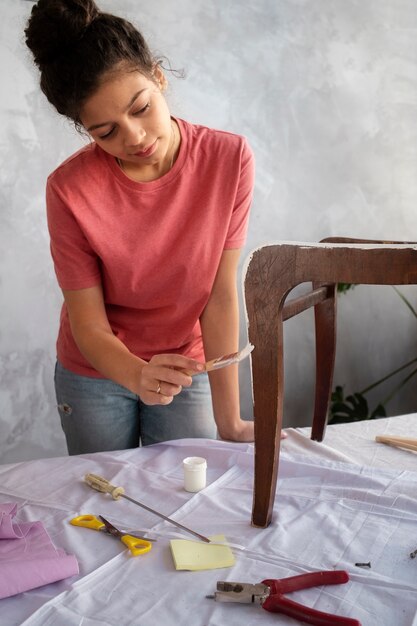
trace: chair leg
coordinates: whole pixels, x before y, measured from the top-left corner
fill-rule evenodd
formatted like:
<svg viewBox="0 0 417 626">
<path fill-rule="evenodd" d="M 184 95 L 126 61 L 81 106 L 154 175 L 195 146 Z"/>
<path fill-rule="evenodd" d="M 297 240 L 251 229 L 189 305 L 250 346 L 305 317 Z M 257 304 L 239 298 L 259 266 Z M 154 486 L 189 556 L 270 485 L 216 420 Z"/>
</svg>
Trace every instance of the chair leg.
<svg viewBox="0 0 417 626">
<path fill-rule="evenodd" d="M 255 442 L 254 478 L 254 488 L 252 518 L 252 525 L 257 527 L 264 528 L 270 524 L 274 505 L 279 462 L 283 409 L 284 376 L 283 371 L 283 324 L 282 311 L 279 316 L 277 333 L 265 333 L 256 337 L 249 337 L 255 346 L 252 357 L 253 392 L 254 396 Z"/>
<path fill-rule="evenodd" d="M 315 306 L 316 362 L 316 379 L 314 415 L 311 436 L 311 440 L 321 441 L 323 440 L 327 423 L 327 416 L 331 396 L 336 346 L 336 310 L 337 306 L 336 289 L 336 285 L 332 285 L 329 289 L 329 297 L 323 302 Z"/>
</svg>

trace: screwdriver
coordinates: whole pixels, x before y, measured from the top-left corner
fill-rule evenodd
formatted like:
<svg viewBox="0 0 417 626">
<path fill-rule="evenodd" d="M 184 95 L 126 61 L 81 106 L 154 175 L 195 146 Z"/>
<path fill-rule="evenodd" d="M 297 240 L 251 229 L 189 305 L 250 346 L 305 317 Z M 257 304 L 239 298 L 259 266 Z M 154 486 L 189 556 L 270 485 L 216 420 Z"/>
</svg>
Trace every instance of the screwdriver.
<svg viewBox="0 0 417 626">
<path fill-rule="evenodd" d="M 91 488 L 104 493 L 108 493 L 116 500 L 122 497 L 139 506 L 170 523 L 187 532 L 192 534 L 201 540 L 207 543 L 210 543 L 210 539 L 190 529 L 170 518 L 125 494 L 123 487 L 117 487 L 113 485 L 107 480 L 101 476 L 89 473 L 85 475 L 84 480 Z"/>
</svg>

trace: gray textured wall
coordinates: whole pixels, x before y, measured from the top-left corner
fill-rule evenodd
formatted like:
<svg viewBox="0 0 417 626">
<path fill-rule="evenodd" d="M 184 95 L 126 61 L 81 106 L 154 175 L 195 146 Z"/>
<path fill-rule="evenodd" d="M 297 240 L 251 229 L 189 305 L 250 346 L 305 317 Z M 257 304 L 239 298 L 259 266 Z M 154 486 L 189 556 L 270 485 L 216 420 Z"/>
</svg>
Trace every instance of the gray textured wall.
<svg viewBox="0 0 417 626">
<path fill-rule="evenodd" d="M 243 257 L 255 246 L 278 240 L 315 241 L 329 235 L 403 239 L 417 239 L 417 12 L 415 0 L 261 0 L 249 3 L 238 0 L 214 0 L 204 3 L 193 0 L 138 2 L 134 0 L 102 0 L 101 8 L 126 16 L 142 28 L 154 50 L 167 55 L 173 66 L 186 70 L 186 80 L 170 79 L 169 100 L 173 113 L 193 121 L 246 134 L 257 158 L 257 181 L 248 243 Z M 61 296 L 56 285 L 49 254 L 44 205 L 44 186 L 47 173 L 83 143 L 69 124 L 54 113 L 39 92 L 36 73 L 24 45 L 22 32 L 32 4 L 22 0 L 1 0 L 0 66 L 2 79 L 0 106 L 1 179 L 0 190 L 0 283 L 1 305 L 0 348 L 0 460 L 6 462 L 66 453 L 54 405 L 53 384 L 54 347 Z M 391 288 L 359 288 L 341 299 L 336 382 L 346 384 L 346 390 L 358 390 L 416 354 L 416 322 Z M 314 362 L 311 315 L 306 313 L 286 325 L 286 424 L 309 424 Z M 391 414 L 415 410 L 415 384 L 411 383 L 389 406 Z M 250 375 L 246 366 L 241 369 L 244 414 L 250 415 Z M 415 305 L 415 290 L 408 288 L 407 293 Z"/>
</svg>

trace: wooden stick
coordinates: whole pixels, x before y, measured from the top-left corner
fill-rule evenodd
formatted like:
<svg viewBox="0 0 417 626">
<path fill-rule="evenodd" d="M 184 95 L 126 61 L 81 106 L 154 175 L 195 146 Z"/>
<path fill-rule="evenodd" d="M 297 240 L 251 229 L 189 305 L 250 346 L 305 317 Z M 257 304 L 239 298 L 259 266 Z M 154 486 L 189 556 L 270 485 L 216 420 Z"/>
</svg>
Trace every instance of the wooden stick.
<svg viewBox="0 0 417 626">
<path fill-rule="evenodd" d="M 408 438 L 392 436 L 376 436 L 374 441 L 397 447 L 417 451 L 417 439 L 413 438 Z"/>
<path fill-rule="evenodd" d="M 397 443 L 401 442 L 409 444 L 417 444 L 417 438 L 404 437 L 398 436 L 384 435 L 380 435 L 375 438 L 375 440 L 383 443 L 386 442 L 397 442 Z"/>
</svg>

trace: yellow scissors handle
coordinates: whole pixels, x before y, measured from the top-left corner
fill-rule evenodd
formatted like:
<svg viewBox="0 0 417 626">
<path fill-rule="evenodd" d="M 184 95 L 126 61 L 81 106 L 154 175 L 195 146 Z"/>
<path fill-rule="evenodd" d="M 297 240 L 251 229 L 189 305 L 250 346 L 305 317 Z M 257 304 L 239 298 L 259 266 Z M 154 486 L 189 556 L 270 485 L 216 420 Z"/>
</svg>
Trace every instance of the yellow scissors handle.
<svg viewBox="0 0 417 626">
<path fill-rule="evenodd" d="M 133 556 L 137 556 L 148 552 L 152 549 L 152 544 L 150 541 L 126 534 L 120 534 L 118 535 L 112 535 L 121 540 L 130 551 Z M 97 517 L 93 515 L 80 515 L 70 520 L 70 524 L 99 531 L 103 530 L 107 532 L 105 524 Z"/>
<path fill-rule="evenodd" d="M 137 556 L 146 553 L 150 551 L 152 547 L 152 543 L 144 539 L 140 539 L 136 537 L 129 535 L 121 535 L 120 539 L 129 549 L 133 556 Z"/>
<path fill-rule="evenodd" d="M 80 515 L 70 520 L 70 523 L 73 525 L 89 528 L 95 530 L 100 530 L 105 528 L 105 524 L 99 519 L 93 515 Z"/>
</svg>

